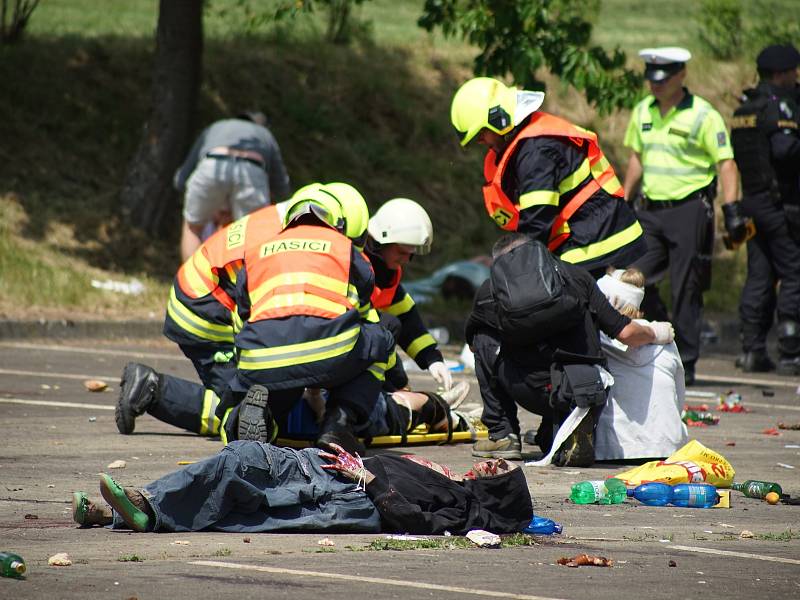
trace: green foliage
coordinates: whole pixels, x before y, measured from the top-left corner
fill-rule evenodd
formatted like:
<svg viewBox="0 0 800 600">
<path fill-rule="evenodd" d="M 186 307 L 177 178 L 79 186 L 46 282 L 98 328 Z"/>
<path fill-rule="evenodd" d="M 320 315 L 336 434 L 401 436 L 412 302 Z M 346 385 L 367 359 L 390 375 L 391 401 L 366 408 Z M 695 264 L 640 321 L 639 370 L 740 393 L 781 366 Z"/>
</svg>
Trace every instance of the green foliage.
<svg viewBox="0 0 800 600">
<path fill-rule="evenodd" d="M 776 2 L 772 0 L 750 0 L 747 5 L 753 17 L 751 27 L 747 29 L 746 42 L 747 48 L 754 54 L 758 52 L 763 48 L 772 44 L 797 44 L 800 39 L 800 18 L 798 18 L 798 7 L 796 3 Z"/>
<path fill-rule="evenodd" d="M 740 0 L 701 0 L 697 18 L 700 31 L 699 39 L 712 56 L 718 59 L 727 60 L 738 56 L 742 49 L 743 26 L 742 19 L 742 9 Z"/>
<path fill-rule="evenodd" d="M 754 55 L 767 45 L 785 43 L 795 43 L 800 36 L 800 21 L 797 17 L 797 6 L 790 3 L 767 0 L 750 0 L 744 5 L 741 0 L 702 0 L 696 16 L 699 30 L 699 38 L 705 49 L 716 59 L 725 60 Z"/>
<path fill-rule="evenodd" d="M 213 556 L 220 557 L 224 557 L 229 556 L 232 554 L 232 550 L 228 548 L 221 548 L 213 552 Z"/>
<path fill-rule="evenodd" d="M 280 2 L 274 13 L 274 18 L 278 20 L 288 17 L 295 17 L 301 14 L 314 13 L 317 5 L 322 5 L 327 14 L 326 20 L 327 24 L 325 39 L 329 42 L 336 44 L 347 44 L 355 37 L 368 40 L 371 32 L 371 26 L 369 22 L 356 19 L 352 14 L 354 6 L 363 4 L 364 0 L 285 0 Z M 238 0 L 245 3 L 248 0 Z"/>
<path fill-rule="evenodd" d="M 551 73 L 584 93 L 588 101 L 603 114 L 631 105 L 638 95 L 643 80 L 638 73 L 625 68 L 626 55 L 618 47 L 609 53 L 600 46 L 590 45 L 592 23 L 586 19 L 595 16 L 599 3 L 582 0 L 521 0 L 514 2 L 499 0 L 426 0 L 423 14 L 418 24 L 430 32 L 438 26 L 446 36 L 459 36 L 482 49 L 474 61 L 474 73 L 502 77 L 510 75 L 515 83 L 527 89 L 544 89 L 544 84 L 536 75 L 540 68 L 547 67 Z"/>
</svg>

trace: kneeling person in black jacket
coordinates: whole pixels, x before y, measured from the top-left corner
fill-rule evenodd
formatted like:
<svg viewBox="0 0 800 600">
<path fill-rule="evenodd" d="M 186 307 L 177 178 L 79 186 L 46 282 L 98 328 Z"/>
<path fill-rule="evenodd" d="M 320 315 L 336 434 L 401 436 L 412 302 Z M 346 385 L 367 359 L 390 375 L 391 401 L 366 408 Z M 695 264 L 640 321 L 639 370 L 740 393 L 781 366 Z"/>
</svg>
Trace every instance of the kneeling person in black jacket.
<svg viewBox="0 0 800 600">
<path fill-rule="evenodd" d="M 497 303 L 489 279 L 479 288 L 466 328 L 466 340 L 475 355 L 475 367 L 484 406 L 482 420 L 489 430 L 489 439 L 477 442 L 473 447 L 473 456 L 492 458 L 521 459 L 520 425 L 517 416 L 517 405 L 543 417 L 536 441 L 546 454 L 550 449 L 555 423 L 550 401 L 551 383 L 551 367 L 560 354 L 584 358 L 586 363 L 602 364 L 604 360 L 599 339 L 599 331 L 632 347 L 653 343 L 669 343 L 675 337 L 670 323 L 657 322 L 646 325 L 637 324 L 615 310 L 597 286 L 593 277 L 585 269 L 556 259 L 556 268 L 563 280 L 565 291 L 578 301 L 579 318 L 570 318 L 564 328 L 542 340 L 526 343 L 515 332 L 503 331 Z M 555 463 L 565 466 L 586 466 L 594 461 L 590 437 L 583 439 L 584 446 L 556 456 Z M 493 261 L 526 244 L 536 243 L 524 234 L 514 233 L 501 237 L 493 248 Z M 531 278 L 542 277 L 533 264 L 530 273 Z"/>
</svg>

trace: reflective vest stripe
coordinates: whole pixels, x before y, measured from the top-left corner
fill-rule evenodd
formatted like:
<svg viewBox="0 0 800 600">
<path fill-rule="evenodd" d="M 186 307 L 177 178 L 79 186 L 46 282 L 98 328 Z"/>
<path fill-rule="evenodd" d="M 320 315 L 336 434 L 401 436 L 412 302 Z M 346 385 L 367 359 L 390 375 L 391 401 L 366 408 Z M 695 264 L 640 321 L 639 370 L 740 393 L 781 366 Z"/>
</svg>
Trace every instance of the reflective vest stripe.
<svg viewBox="0 0 800 600">
<path fill-rule="evenodd" d="M 380 317 L 377 311 L 373 307 L 372 309 L 368 303 L 365 307 L 370 307 L 365 317 L 362 312 L 361 316 L 366 322 L 373 323 L 377 323 L 380 321 Z M 359 308 L 359 312 L 361 313 L 362 308 Z"/>
<path fill-rule="evenodd" d="M 289 293 L 274 294 L 253 307 L 258 313 L 261 318 L 280 318 L 284 316 L 296 315 L 298 306 L 303 306 L 303 314 L 331 318 L 344 314 L 349 309 L 338 302 L 329 300 L 311 292 L 293 292 Z"/>
<path fill-rule="evenodd" d="M 346 354 L 354 348 L 357 342 L 361 327 L 354 327 L 335 336 L 296 344 L 256 349 L 242 349 L 239 358 L 239 368 L 244 370 L 271 369 L 324 360 Z"/>
<path fill-rule="evenodd" d="M 383 382 L 385 381 L 385 372 L 389 369 L 388 362 L 375 362 L 367 368 L 367 371 L 375 377 L 378 381 Z"/>
<path fill-rule="evenodd" d="M 588 159 L 585 159 L 578 168 L 578 169 L 564 179 L 559 185 L 558 193 L 562 195 L 572 190 L 582 183 L 593 171 Z"/>
<path fill-rule="evenodd" d="M 184 305 L 178 300 L 173 286 L 171 289 L 170 296 L 167 308 L 167 313 L 179 327 L 199 338 L 207 340 L 234 343 L 234 336 L 232 326 L 213 323 L 201 318 Z"/>
<path fill-rule="evenodd" d="M 300 286 L 307 289 L 312 286 L 329 291 L 336 296 L 348 296 L 350 291 L 348 282 L 336 279 L 312 272 L 286 272 L 270 278 L 257 286 L 250 294 L 252 304 L 256 305 L 266 296 L 271 293 L 277 293 L 280 287 Z"/>
<path fill-rule="evenodd" d="M 652 166 L 649 165 L 646 167 L 649 174 L 677 176 L 690 175 L 706 175 L 714 172 L 714 166 L 704 167 L 700 166 L 694 167 L 674 167 Z"/>
<path fill-rule="evenodd" d="M 218 276 L 213 272 L 212 267 L 208 259 L 202 250 L 193 253 L 190 257 L 180 268 L 178 275 L 182 291 L 191 297 L 198 298 L 209 294 L 218 284 Z"/>
<path fill-rule="evenodd" d="M 200 435 L 206 435 L 215 436 L 219 434 L 220 426 L 220 420 L 214 415 L 220 400 L 213 390 L 206 389 L 204 393 L 202 410 L 200 417 Z"/>
<path fill-rule="evenodd" d="M 234 408 L 230 408 L 226 410 L 220 423 L 219 432 L 221 439 L 222 445 L 227 445 L 228 443 L 225 426 L 233 409 Z"/>
<path fill-rule="evenodd" d="M 579 263 L 608 254 L 630 243 L 639 237 L 643 232 L 640 223 L 637 221 L 625 229 L 601 241 L 588 245 L 584 247 L 571 249 L 560 255 L 561 259 L 569 263 Z"/>
<path fill-rule="evenodd" d="M 407 313 L 416 305 L 413 299 L 407 292 L 401 300 L 385 308 L 385 312 L 394 316 L 398 316 Z"/>
<path fill-rule="evenodd" d="M 687 155 L 702 157 L 706 156 L 706 151 L 702 148 L 698 146 L 688 146 L 683 149 L 667 144 L 653 142 L 649 143 L 644 143 L 642 146 L 642 152 L 661 152 L 674 157 L 680 157 Z"/>
<path fill-rule="evenodd" d="M 429 333 L 425 333 L 411 342 L 406 349 L 406 353 L 413 359 L 417 356 L 420 351 L 432 345 L 436 345 L 436 341 Z"/>
<path fill-rule="evenodd" d="M 553 191 L 541 190 L 539 191 L 533 191 L 520 195 L 519 200 L 519 207 L 521 211 L 532 206 L 546 205 L 559 206 L 559 192 Z"/>
</svg>

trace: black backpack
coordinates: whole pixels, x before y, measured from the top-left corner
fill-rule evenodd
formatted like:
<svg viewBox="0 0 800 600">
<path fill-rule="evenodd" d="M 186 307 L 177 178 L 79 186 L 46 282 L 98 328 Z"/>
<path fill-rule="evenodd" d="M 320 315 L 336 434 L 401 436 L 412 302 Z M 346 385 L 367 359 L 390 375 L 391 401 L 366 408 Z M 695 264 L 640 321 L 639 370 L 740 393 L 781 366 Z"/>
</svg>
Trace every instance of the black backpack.
<svg viewBox="0 0 800 600">
<path fill-rule="evenodd" d="M 581 303 L 569 288 L 559 260 L 541 242 L 530 240 L 495 258 L 490 269 L 490 284 L 503 339 L 518 344 L 536 344 L 582 322 L 585 310 Z"/>
</svg>

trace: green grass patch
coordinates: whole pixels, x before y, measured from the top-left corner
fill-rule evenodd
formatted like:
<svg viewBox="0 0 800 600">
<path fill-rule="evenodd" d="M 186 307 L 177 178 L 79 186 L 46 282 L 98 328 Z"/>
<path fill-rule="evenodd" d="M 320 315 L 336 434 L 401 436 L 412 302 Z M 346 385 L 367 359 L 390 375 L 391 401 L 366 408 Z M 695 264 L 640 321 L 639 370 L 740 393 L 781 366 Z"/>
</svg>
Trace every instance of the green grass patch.
<svg viewBox="0 0 800 600">
<path fill-rule="evenodd" d="M 347 546 L 347 549 L 355 551 L 402 551 L 432 549 L 445 550 L 468 549 L 477 548 L 477 546 L 465 537 L 459 536 L 447 536 L 427 539 L 415 540 L 390 539 L 384 538 L 374 540 L 367 545 L 361 547 Z M 527 534 L 517 533 L 511 535 L 501 536 L 502 540 L 501 547 L 537 546 L 535 537 Z"/>
<path fill-rule="evenodd" d="M 215 551 L 214 551 L 212 555 L 218 557 L 224 557 L 229 556 L 232 554 L 232 550 L 228 548 L 221 548 Z"/>
<path fill-rule="evenodd" d="M 119 562 L 144 562 L 144 558 L 141 557 L 135 554 L 131 554 L 127 555 L 122 555 L 116 560 Z"/>
<path fill-rule="evenodd" d="M 791 541 L 796 539 L 800 539 L 800 531 L 796 531 L 791 529 L 791 528 L 781 532 L 768 532 L 755 534 L 754 539 L 769 541 Z"/>
</svg>

